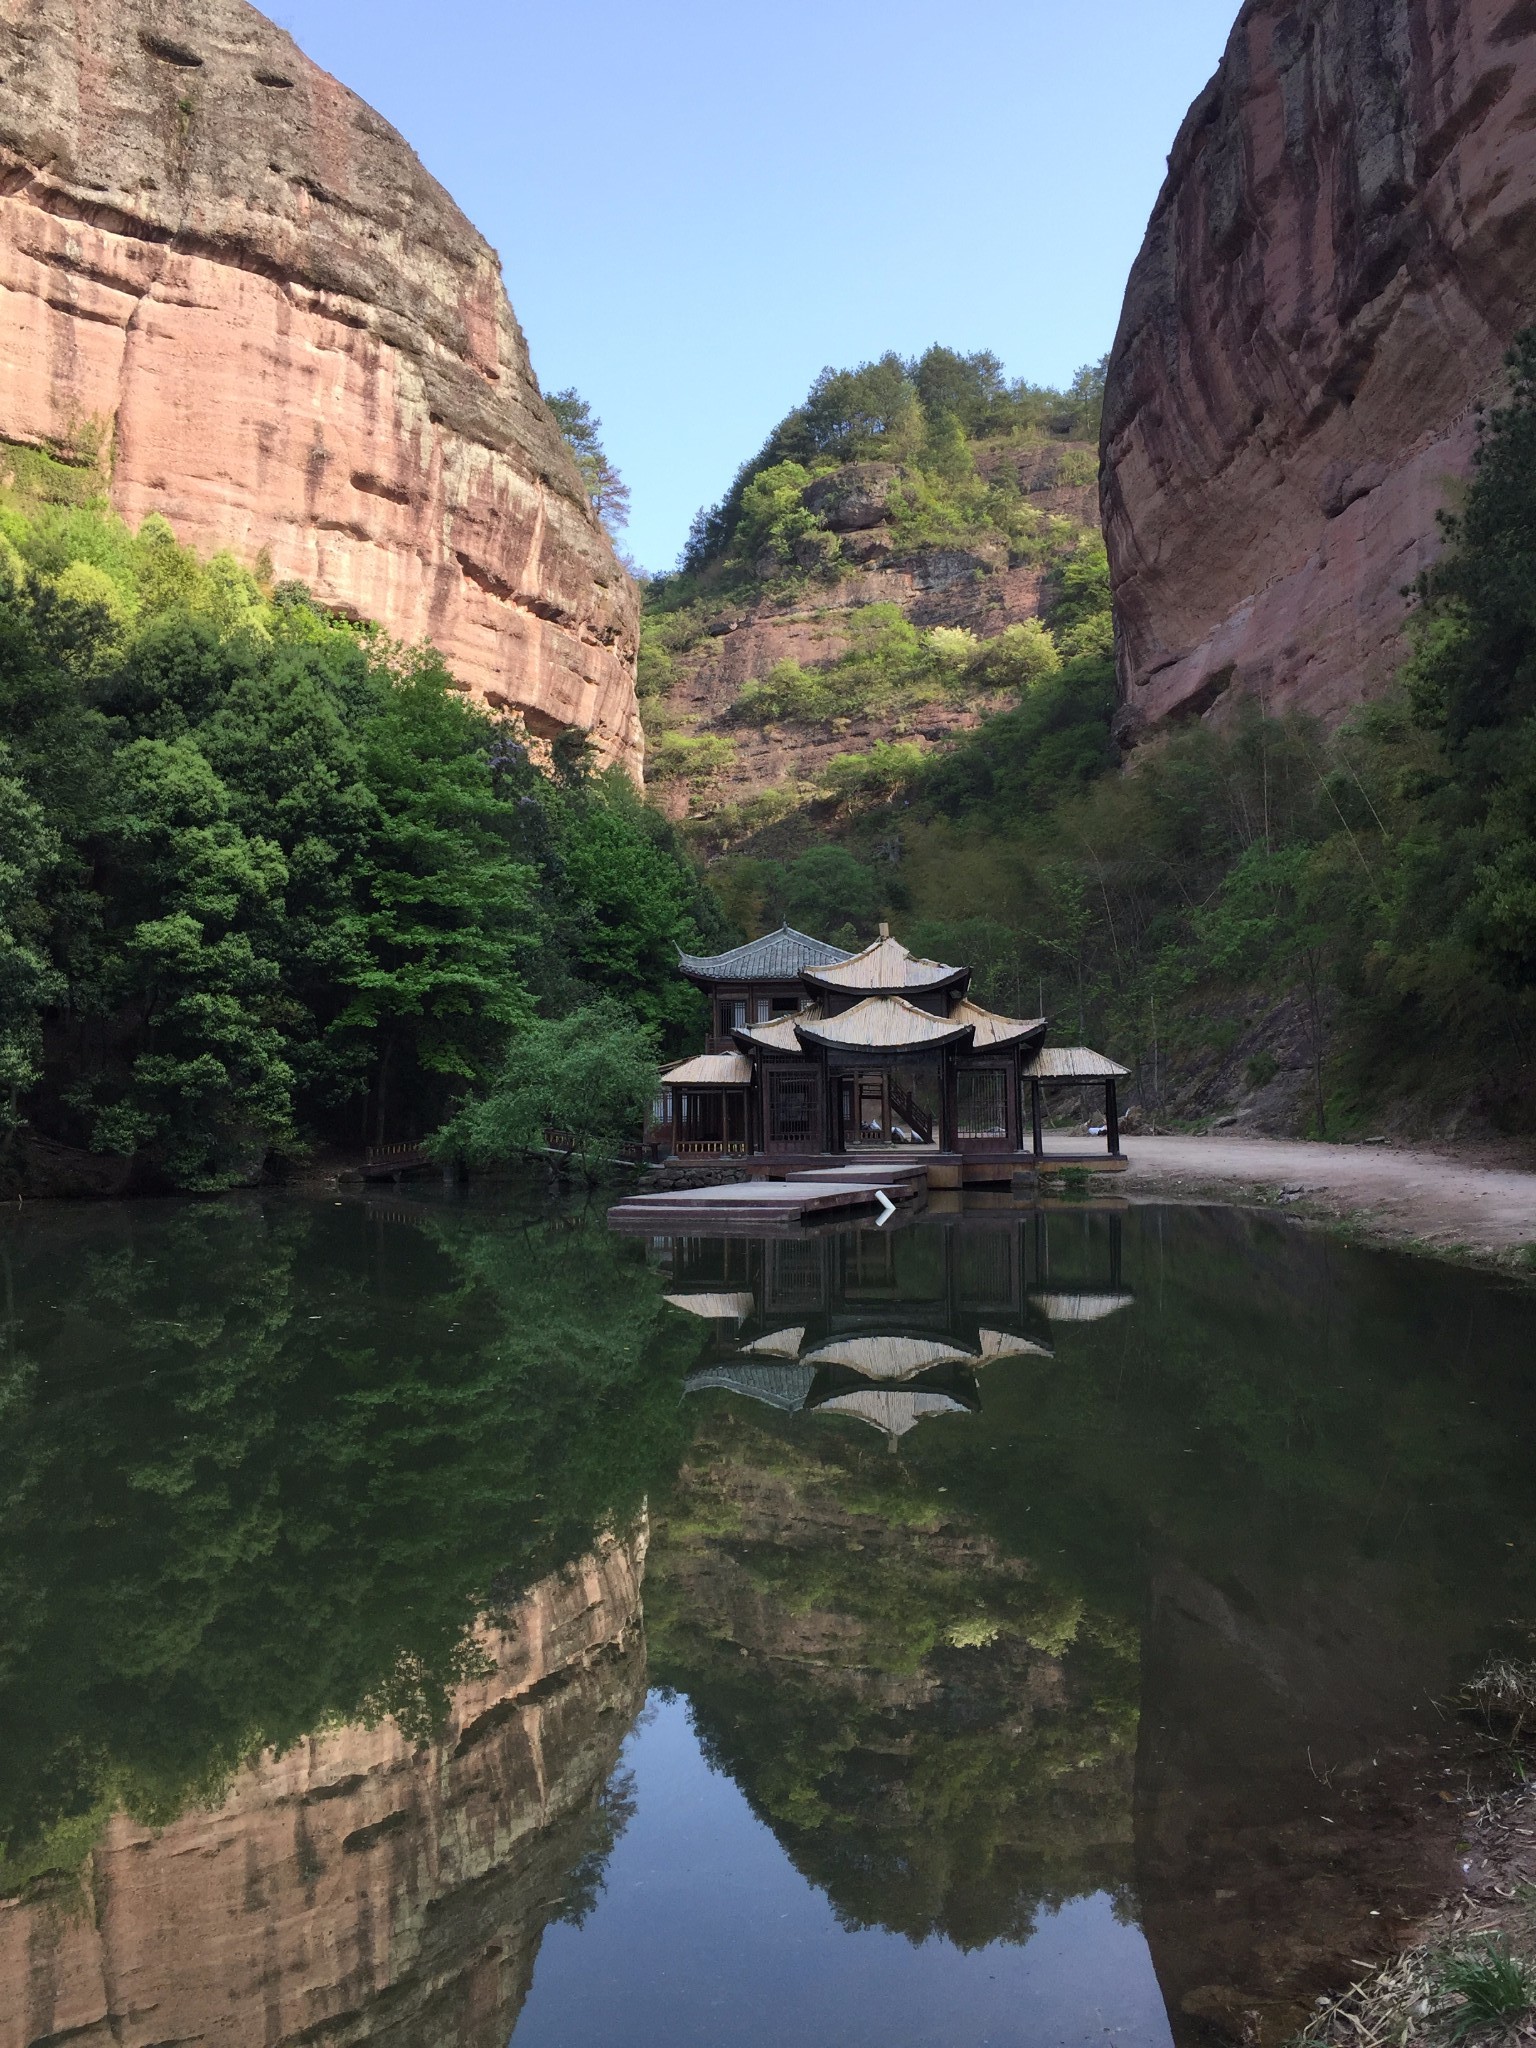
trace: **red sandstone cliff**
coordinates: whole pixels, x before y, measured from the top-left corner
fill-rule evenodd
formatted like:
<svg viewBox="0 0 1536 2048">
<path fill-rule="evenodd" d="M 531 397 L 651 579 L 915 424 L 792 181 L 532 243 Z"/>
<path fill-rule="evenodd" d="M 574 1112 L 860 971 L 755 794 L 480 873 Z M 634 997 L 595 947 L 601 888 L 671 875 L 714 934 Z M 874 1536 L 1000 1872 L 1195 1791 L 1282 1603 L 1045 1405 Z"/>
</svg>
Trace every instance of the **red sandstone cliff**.
<svg viewBox="0 0 1536 2048">
<path fill-rule="evenodd" d="M 1186 117 L 1129 287 L 1111 364 L 1103 430 L 1102 508 L 1119 616 L 1119 662 L 1127 728 L 1232 704 L 1243 691 L 1331 719 L 1384 685 L 1401 653 L 1402 590 L 1437 551 L 1436 516 L 1468 469 L 1476 401 L 1498 390 L 1501 357 L 1513 334 L 1536 315 L 1536 5 L 1512 0 L 1245 0 L 1218 72 Z"/>
<path fill-rule="evenodd" d="M 494 707 L 519 709 L 542 737 L 572 725 L 591 731 L 600 758 L 638 769 L 642 747 L 632 679 L 637 626 L 634 592 L 588 505 L 570 455 L 540 396 L 495 255 L 391 127 L 242 0 L 0 0 L 0 439 L 67 452 L 99 445 L 110 463 L 112 500 L 132 522 L 159 511 L 183 540 L 253 561 L 266 548 L 278 577 L 305 580 L 323 602 L 375 619 L 403 641 L 433 640 L 464 685 Z"/>
<path fill-rule="evenodd" d="M 415 1748 L 392 1723 L 334 1729 L 242 1770 L 216 1810 L 187 1813 L 159 1833 L 118 1814 L 90 1858 L 84 1898 L 0 1901 L 0 2048 L 29 2048 L 65 2040 L 90 2048 L 160 2048 L 173 2041 L 253 2048 L 300 2042 L 319 2048 L 503 2048 L 527 1994 L 541 1937 L 588 1842 L 584 1826 L 644 1696 L 644 1643 L 639 1626 L 644 1541 L 613 1545 L 532 1590 L 503 1631 L 481 1638 L 495 1670 L 459 1689 L 442 1739 Z"/>
</svg>

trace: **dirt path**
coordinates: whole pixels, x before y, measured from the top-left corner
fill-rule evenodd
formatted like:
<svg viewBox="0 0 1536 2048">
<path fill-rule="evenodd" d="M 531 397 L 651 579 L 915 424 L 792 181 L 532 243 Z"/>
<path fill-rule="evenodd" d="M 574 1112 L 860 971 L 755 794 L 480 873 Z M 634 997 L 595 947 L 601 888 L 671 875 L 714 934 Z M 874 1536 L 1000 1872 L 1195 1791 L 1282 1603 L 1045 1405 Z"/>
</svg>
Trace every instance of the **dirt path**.
<svg viewBox="0 0 1536 2048">
<path fill-rule="evenodd" d="M 1510 1152 L 1463 1153 L 1213 1135 L 1204 1137 L 1140 1136 L 1124 1140 L 1131 1169 L 1119 1186 L 1132 1198 L 1166 1192 L 1187 1199 L 1210 1195 L 1282 1205 L 1297 1214 L 1348 1221 L 1364 1234 L 1383 1241 L 1416 1244 L 1506 1265 L 1536 1242 L 1536 1170 L 1514 1164 Z"/>
</svg>

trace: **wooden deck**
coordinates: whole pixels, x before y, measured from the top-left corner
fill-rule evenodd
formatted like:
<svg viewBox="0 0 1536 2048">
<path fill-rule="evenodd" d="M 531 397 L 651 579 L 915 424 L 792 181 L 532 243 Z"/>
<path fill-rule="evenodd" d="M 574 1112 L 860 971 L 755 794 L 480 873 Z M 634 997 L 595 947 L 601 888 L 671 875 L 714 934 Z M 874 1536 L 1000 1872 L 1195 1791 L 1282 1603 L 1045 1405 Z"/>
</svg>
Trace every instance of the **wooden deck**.
<svg viewBox="0 0 1536 2048">
<path fill-rule="evenodd" d="M 754 1235 L 844 1221 L 880 1206 L 881 1194 L 893 1205 L 924 1205 L 931 1193 L 957 1201 L 963 1188 L 991 1187 L 1007 1200 L 1019 1192 L 1035 1197 L 1050 1187 L 1050 1175 L 1063 1172 L 1118 1174 L 1126 1169 L 1124 1157 L 1053 1149 L 1038 1163 L 1032 1153 L 979 1158 L 907 1151 L 882 1159 L 825 1156 L 817 1160 L 748 1158 L 737 1162 L 752 1178 L 722 1185 L 630 1196 L 609 1209 L 610 1227 L 649 1234 Z"/>
<path fill-rule="evenodd" d="M 756 1179 L 777 1182 L 798 1179 L 921 1173 L 932 1190 L 1014 1185 L 1022 1176 L 1032 1181 L 1038 1171 L 1048 1174 L 1064 1171 L 1119 1175 L 1127 1170 L 1128 1160 L 1076 1135 L 1048 1134 L 1045 1154 L 1038 1162 L 1032 1151 L 964 1154 L 906 1147 L 832 1154 L 738 1154 L 726 1159 L 698 1155 L 699 1165 L 728 1165 Z M 682 1149 L 676 1155 L 685 1166 L 697 1155 Z"/>
<path fill-rule="evenodd" d="M 804 1227 L 812 1222 L 839 1221 L 865 1211 L 881 1209 L 880 1196 L 894 1206 L 921 1202 L 928 1192 L 925 1170 L 905 1164 L 895 1172 L 845 1170 L 821 1175 L 806 1171 L 786 1180 L 759 1179 L 719 1186 L 631 1196 L 615 1205 L 608 1213 L 609 1227 L 648 1234 L 750 1235 Z"/>
</svg>

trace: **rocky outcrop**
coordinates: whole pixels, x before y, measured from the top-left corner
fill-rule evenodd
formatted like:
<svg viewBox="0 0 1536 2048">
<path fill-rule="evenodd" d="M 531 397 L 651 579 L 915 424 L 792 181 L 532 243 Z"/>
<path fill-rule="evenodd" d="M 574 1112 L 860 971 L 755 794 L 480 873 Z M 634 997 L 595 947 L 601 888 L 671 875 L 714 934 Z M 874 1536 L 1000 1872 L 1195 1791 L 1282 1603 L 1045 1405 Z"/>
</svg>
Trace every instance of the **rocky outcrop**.
<svg viewBox="0 0 1536 2048">
<path fill-rule="evenodd" d="M 190 2041 L 240 2048 L 302 2043 L 314 2048 L 503 2048 L 527 1994 L 543 1930 L 569 1892 L 572 1868 L 602 1842 L 599 1799 L 646 1688 L 638 1592 L 645 1545 L 613 1543 L 535 1590 L 477 1644 L 489 1669 L 456 1692 L 447 1726 L 434 1743 L 415 1744 L 392 1721 L 331 1729 L 243 1769 L 215 1809 L 187 1813 L 159 1832 L 116 1814 L 91 1857 L 81 1890 L 0 1902 L 0 2048 L 66 2041 L 90 2048 L 145 2048 Z"/>
<path fill-rule="evenodd" d="M 1102 509 L 1117 602 L 1124 725 L 1133 733 L 1176 715 L 1222 714 L 1246 692 L 1275 712 L 1294 706 L 1332 721 L 1385 685 L 1401 655 L 1407 586 L 1440 546 L 1436 517 L 1469 469 L 1477 402 L 1499 389 L 1501 358 L 1513 334 L 1536 314 L 1536 9 L 1523 0 L 1245 0 L 1218 72 L 1185 119 L 1130 283 L 1109 374 L 1103 433 Z"/>
<path fill-rule="evenodd" d="M 325 603 L 380 622 L 402 641 L 433 640 L 464 687 L 493 707 L 520 711 L 537 736 L 587 729 L 601 758 L 639 769 L 641 743 L 633 683 L 637 606 L 536 383 L 495 255 L 389 125 L 241 0 L 0 0 L 0 438 L 106 466 L 113 502 L 131 522 L 161 512 L 183 540 L 254 563 L 264 550 L 278 579 L 303 579 Z"/>
<path fill-rule="evenodd" d="M 662 807 L 677 820 L 757 798 L 790 776 L 811 779 L 838 753 L 861 752 L 889 738 L 939 744 L 974 728 L 996 704 L 990 697 L 950 698 L 891 713 L 883 710 L 811 726 L 779 725 L 767 730 L 739 721 L 734 708 L 744 685 L 765 678 L 779 662 L 792 661 L 814 672 L 847 655 L 871 624 L 870 607 L 892 607 L 919 630 L 951 625 L 987 640 L 1044 612 L 1050 597 L 1049 564 L 1026 554 L 1015 560 L 1002 533 L 983 530 L 951 545 L 903 546 L 895 526 L 898 505 L 891 502 L 904 473 L 895 462 L 847 463 L 810 483 L 802 500 L 822 526 L 795 546 L 800 568 L 823 568 L 834 543 L 841 570 L 784 588 L 771 552 L 759 567 L 764 582 L 753 597 L 736 588 L 671 662 L 665 717 L 693 736 L 725 740 L 730 757 L 701 790 L 682 778 L 666 782 L 667 757 L 658 753 L 657 795 Z M 1014 488 L 1032 510 L 1085 530 L 1097 522 L 1096 456 L 1087 444 L 1052 439 L 1042 443 L 975 444 L 976 469 L 985 482 Z"/>
</svg>

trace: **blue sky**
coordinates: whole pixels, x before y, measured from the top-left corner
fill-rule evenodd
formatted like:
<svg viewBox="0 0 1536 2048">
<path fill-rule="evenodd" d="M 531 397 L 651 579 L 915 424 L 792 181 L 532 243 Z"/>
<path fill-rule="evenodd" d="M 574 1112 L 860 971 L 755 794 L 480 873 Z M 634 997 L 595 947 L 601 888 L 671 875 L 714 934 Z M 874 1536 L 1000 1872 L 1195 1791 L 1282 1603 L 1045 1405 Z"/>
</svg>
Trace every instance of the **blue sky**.
<svg viewBox="0 0 1536 2048">
<path fill-rule="evenodd" d="M 1110 346 L 1124 285 L 1180 118 L 1217 63 L 1237 0 L 779 0 L 777 5 L 681 0 L 282 0 L 268 10 L 311 54 L 391 118 L 496 248 L 544 389 L 577 385 L 604 420 L 604 441 L 635 494 L 627 546 L 647 568 L 671 566 L 695 509 L 714 498 L 822 367 L 929 344 L 994 349 L 1012 374 L 1058 384 Z"/>
</svg>

